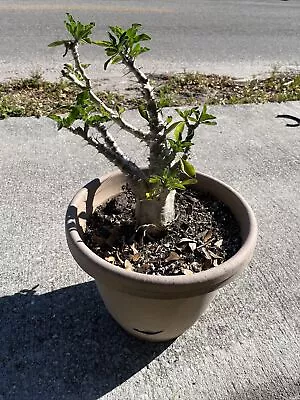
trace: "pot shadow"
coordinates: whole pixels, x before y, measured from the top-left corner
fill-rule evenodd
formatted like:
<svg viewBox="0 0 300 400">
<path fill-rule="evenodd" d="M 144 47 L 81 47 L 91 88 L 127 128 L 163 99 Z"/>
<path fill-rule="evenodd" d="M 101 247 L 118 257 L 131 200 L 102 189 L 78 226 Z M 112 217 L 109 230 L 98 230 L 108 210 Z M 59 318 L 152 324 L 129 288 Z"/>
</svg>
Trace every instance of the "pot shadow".
<svg viewBox="0 0 300 400">
<path fill-rule="evenodd" d="M 110 317 L 101 300 L 94 282 L 87 282 L 40 295 L 35 294 L 36 287 L 30 290 L 24 290 L 11 296 L 1 297 L 0 302 L 1 325 L 0 330 L 0 358 L 4 373 L 1 378 L 0 399 L 11 400 L 15 399 L 32 400 L 43 398 L 44 400 L 57 399 L 77 399 L 94 400 L 115 388 L 144 367 L 165 350 L 172 343 L 147 343 L 130 336 Z"/>
</svg>

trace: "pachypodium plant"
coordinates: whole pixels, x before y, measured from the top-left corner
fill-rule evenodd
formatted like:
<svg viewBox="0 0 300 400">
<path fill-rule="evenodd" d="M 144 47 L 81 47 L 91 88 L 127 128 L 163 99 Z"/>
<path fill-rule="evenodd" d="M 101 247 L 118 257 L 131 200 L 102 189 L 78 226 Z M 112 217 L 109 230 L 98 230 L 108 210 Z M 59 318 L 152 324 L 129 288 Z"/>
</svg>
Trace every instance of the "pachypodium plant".
<svg viewBox="0 0 300 400">
<path fill-rule="evenodd" d="M 187 186 L 195 183 L 196 172 L 194 166 L 190 163 L 189 158 L 195 132 L 200 124 L 215 124 L 215 117 L 207 112 L 207 105 L 182 110 L 176 109 L 177 115 L 176 121 L 172 116 L 163 114 L 163 102 L 159 95 L 152 86 L 148 77 L 136 64 L 136 59 L 143 53 L 150 50 L 141 44 L 151 39 L 149 35 L 141 32 L 142 28 L 141 24 L 134 24 L 126 30 L 118 26 L 111 26 L 107 40 L 99 41 L 91 38 L 95 23 L 83 24 L 68 14 L 65 25 L 70 38 L 50 43 L 50 47 L 61 46 L 65 48 L 64 56 L 71 53 L 73 62 L 64 64 L 62 75 L 77 86 L 80 90 L 75 103 L 70 109 L 67 115 L 49 115 L 58 125 L 58 129 L 65 128 L 80 136 L 89 144 L 93 146 L 111 162 L 128 176 L 136 199 L 136 220 L 138 225 L 147 225 L 156 226 L 159 230 L 172 222 L 175 216 L 175 194 L 177 190 L 184 190 Z M 90 78 L 87 73 L 88 64 L 82 63 L 79 53 L 79 46 L 85 44 L 103 47 L 108 58 L 104 65 L 104 71 L 108 68 L 109 64 L 123 64 L 136 79 L 140 86 L 143 97 L 143 101 L 138 108 L 139 114 L 147 122 L 147 129 L 141 129 L 134 126 L 127 121 L 124 114 L 125 108 L 120 105 L 110 106 L 100 97 L 96 94 Z M 148 169 L 142 168 L 128 158 L 120 148 L 109 130 L 112 121 L 122 129 L 146 144 L 149 152 L 148 163 Z"/>
</svg>

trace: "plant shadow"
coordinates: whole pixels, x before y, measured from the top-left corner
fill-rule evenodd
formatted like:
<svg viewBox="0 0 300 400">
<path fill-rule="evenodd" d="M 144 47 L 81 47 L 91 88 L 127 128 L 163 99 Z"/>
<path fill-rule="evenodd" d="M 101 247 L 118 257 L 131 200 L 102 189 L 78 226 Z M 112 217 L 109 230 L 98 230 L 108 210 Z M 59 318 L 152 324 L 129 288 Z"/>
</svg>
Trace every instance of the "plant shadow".
<svg viewBox="0 0 300 400">
<path fill-rule="evenodd" d="M 1 297 L 0 302 L 1 327 L 0 332 L 0 357 L 4 375 L 1 379 L 0 399 L 11 400 L 15 399 L 32 400 L 43 398 L 44 400 L 57 399 L 77 399 L 94 400 L 115 388 L 144 367 L 165 350 L 172 343 L 147 343 L 130 336 L 120 328 L 107 312 L 100 298 L 94 282 L 87 282 L 40 295 L 36 295 L 34 290 L 24 290 L 11 296 Z"/>
</svg>

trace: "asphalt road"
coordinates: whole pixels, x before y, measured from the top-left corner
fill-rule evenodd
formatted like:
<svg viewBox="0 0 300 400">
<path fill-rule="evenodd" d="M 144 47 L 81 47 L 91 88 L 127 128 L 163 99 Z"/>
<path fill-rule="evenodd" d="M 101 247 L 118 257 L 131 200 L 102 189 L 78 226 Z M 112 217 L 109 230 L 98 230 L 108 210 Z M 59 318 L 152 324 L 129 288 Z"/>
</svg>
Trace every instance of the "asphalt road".
<svg viewBox="0 0 300 400">
<path fill-rule="evenodd" d="M 47 49 L 47 43 L 64 37 L 63 21 L 66 10 L 86 22 L 95 21 L 97 25 L 96 37 L 103 39 L 107 26 L 117 24 L 126 25 L 139 21 L 152 36 L 152 51 L 143 57 L 143 63 L 147 71 L 152 72 L 194 70 L 208 72 L 225 73 L 241 77 L 268 71 L 275 66 L 284 67 L 300 65 L 300 53 L 299 49 L 300 35 L 299 23 L 300 17 L 300 0 L 191 0 L 187 1 L 175 0 L 152 0 L 151 2 L 143 0 L 124 0 L 114 1 L 106 0 L 68 1 L 54 0 L 50 1 L 34 0 L 0 0 L 0 72 L 1 80 L 17 75 L 25 76 L 36 70 L 43 72 L 47 78 L 57 78 L 62 61 L 60 50 Z M 85 49 L 86 60 L 93 63 L 102 70 L 103 56 L 98 49 Z"/>
</svg>

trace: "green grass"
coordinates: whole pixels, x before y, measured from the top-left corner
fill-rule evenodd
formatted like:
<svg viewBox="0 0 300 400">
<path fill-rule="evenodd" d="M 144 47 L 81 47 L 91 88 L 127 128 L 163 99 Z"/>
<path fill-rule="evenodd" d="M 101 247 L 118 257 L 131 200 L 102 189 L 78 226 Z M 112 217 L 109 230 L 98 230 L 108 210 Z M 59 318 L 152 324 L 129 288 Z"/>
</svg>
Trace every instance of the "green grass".
<svg viewBox="0 0 300 400">
<path fill-rule="evenodd" d="M 54 83 L 44 81 L 41 77 L 33 77 L 26 79 L 13 80 L 7 83 L 0 84 L 0 118 L 4 118 L 10 116 L 34 116 L 38 117 L 43 115 L 47 115 L 53 111 L 62 110 L 69 107 L 76 97 L 76 91 L 63 81 Z"/>
<path fill-rule="evenodd" d="M 275 102 L 281 102 L 295 100 L 300 100 L 300 74 L 274 72 L 266 79 L 254 79 L 247 81 L 239 81 L 227 76 L 207 75 L 196 73 L 184 73 L 169 75 L 154 75 L 150 78 L 163 106 L 173 106 L 194 105 L 205 102 L 209 104 L 241 104 Z M 30 78 L 14 80 L 0 84 L 0 118 L 30 116 L 40 117 L 52 113 L 62 113 L 70 108 L 76 97 L 78 90 L 73 86 L 64 81 L 54 82 L 46 82 L 39 73 L 34 73 Z M 116 103 L 121 104 L 128 108 L 135 108 L 142 101 L 141 94 L 136 90 L 130 90 L 128 96 L 108 91 L 98 94 L 113 107 Z"/>
<path fill-rule="evenodd" d="M 300 100 L 300 75 L 288 73 L 282 74 L 274 72 L 270 77 L 263 79 L 254 79 L 247 81 L 239 81 L 227 76 L 209 75 L 205 75 L 197 73 L 176 74 L 171 76 L 161 76 L 160 80 L 156 78 L 160 83 L 159 89 L 164 97 L 169 96 L 170 99 L 169 106 L 188 104 L 186 105 L 192 105 L 200 101 L 209 104 L 244 104 L 255 103 L 280 102 L 296 100 Z"/>
</svg>

